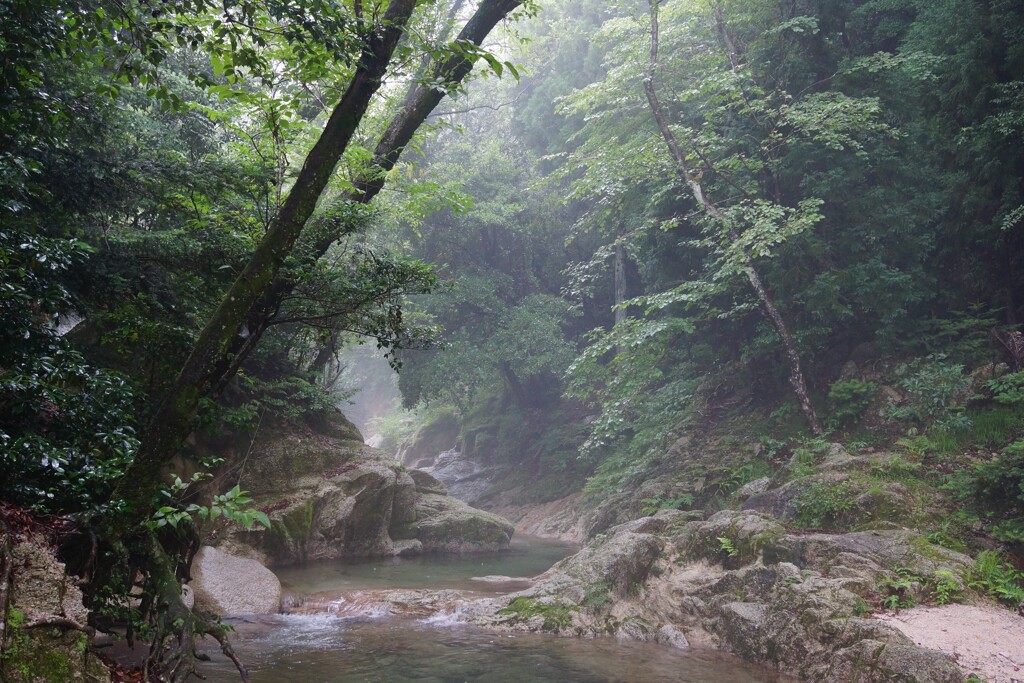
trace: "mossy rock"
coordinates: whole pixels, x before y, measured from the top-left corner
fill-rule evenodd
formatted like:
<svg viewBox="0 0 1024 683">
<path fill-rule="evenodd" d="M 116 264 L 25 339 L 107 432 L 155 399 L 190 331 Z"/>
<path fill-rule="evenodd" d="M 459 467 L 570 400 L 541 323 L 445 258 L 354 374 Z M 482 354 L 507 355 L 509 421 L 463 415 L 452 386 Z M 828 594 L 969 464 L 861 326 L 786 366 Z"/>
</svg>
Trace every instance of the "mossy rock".
<svg viewBox="0 0 1024 683">
<path fill-rule="evenodd" d="M 24 630 L 13 625 L 14 631 L 6 637 L 6 644 L 0 659 L 0 679 L 6 683 L 53 683 L 60 682 L 107 683 L 110 679 L 110 672 L 97 658 L 89 653 L 87 636 L 79 632 L 65 632 L 55 628 Z M 19 613 L 15 610 L 11 610 L 15 618 Z"/>
<path fill-rule="evenodd" d="M 532 597 L 520 596 L 512 599 L 506 607 L 498 610 L 497 615 L 502 618 L 499 623 L 512 626 L 523 625 L 533 629 L 556 633 L 566 630 L 572 624 L 573 614 L 578 608 L 564 602 L 560 599 L 548 596 L 542 597 Z"/>
<path fill-rule="evenodd" d="M 514 532 L 514 526 L 502 517 L 473 508 L 459 500 L 438 494 L 421 494 L 416 505 L 416 520 L 412 528 L 413 536 L 423 543 L 424 551 L 459 552 L 492 551 L 507 547 Z"/>
<path fill-rule="evenodd" d="M 662 551 L 662 540 L 654 534 L 635 531 L 632 529 L 643 529 L 645 519 L 614 528 L 606 534 L 596 538 L 576 554 L 557 563 L 548 573 L 555 578 L 561 577 L 566 585 L 566 595 L 572 595 L 574 600 L 582 602 L 596 591 L 609 591 L 615 597 L 624 597 L 635 593 L 646 581 Z"/>
<path fill-rule="evenodd" d="M 64 566 L 54 555 L 48 538 L 32 535 L 22 538 L 10 538 L 0 534 L 0 543 L 11 542 L 13 582 L 0 657 L 0 681 L 7 683 L 45 683 L 70 681 L 109 682 L 109 672 L 88 650 L 87 636 L 80 631 L 54 627 L 25 628 L 30 616 L 34 620 L 53 619 L 87 624 L 88 613 L 82 602 L 82 594 L 74 578 L 67 575 Z"/>
<path fill-rule="evenodd" d="M 349 442 L 359 445 L 364 443 L 363 436 L 357 427 L 339 410 L 307 413 L 303 418 L 313 431 L 324 435 L 341 442 Z"/>
<path fill-rule="evenodd" d="M 391 555 L 397 553 L 491 551 L 506 548 L 514 527 L 500 517 L 474 509 L 445 495 L 445 486 L 426 473 L 406 470 L 393 456 L 354 440 L 359 434 L 339 413 L 268 427 L 266 423 L 260 437 L 252 444 L 240 473 L 241 488 L 251 492 L 256 507 L 268 514 L 272 528 L 243 530 L 225 522 L 205 540 L 233 554 L 258 560 L 269 566 L 282 566 L 316 560 Z"/>
<path fill-rule="evenodd" d="M 408 472 L 414 483 L 416 491 L 422 494 L 429 494 L 448 495 L 448 490 L 445 484 L 430 474 L 420 470 L 413 469 Z"/>
<path fill-rule="evenodd" d="M 717 513 L 704 522 L 695 522 L 690 524 L 691 533 L 685 539 L 680 549 L 683 555 L 692 559 L 704 559 L 721 564 L 728 569 L 735 569 L 755 562 L 763 551 L 785 535 L 784 527 L 775 520 L 768 516 L 754 512 L 727 511 Z"/>
<path fill-rule="evenodd" d="M 271 527 L 266 533 L 266 542 L 269 551 L 274 557 L 285 558 L 295 557 L 304 560 L 307 556 L 307 548 L 313 528 L 313 520 L 315 500 L 307 499 L 271 518 Z"/>
</svg>

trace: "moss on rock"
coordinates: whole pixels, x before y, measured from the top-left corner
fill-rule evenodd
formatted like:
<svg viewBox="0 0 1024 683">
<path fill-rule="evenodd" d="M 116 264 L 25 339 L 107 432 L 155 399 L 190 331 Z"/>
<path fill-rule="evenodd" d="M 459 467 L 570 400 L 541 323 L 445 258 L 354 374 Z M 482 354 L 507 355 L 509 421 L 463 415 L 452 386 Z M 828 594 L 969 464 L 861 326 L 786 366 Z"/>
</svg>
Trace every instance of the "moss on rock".
<svg viewBox="0 0 1024 683">
<path fill-rule="evenodd" d="M 515 597 L 505 608 L 498 610 L 497 614 L 502 617 L 504 623 L 511 626 L 520 625 L 539 625 L 539 630 L 557 633 L 566 629 L 572 624 L 572 614 L 577 608 L 567 604 L 556 598 Z"/>
</svg>

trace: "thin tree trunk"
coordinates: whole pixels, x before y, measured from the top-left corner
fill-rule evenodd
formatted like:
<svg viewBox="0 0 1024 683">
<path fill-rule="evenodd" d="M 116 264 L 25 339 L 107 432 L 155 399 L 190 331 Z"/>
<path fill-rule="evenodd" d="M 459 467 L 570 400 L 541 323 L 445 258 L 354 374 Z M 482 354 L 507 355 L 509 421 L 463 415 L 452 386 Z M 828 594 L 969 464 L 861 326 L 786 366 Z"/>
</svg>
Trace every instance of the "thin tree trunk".
<svg viewBox="0 0 1024 683">
<path fill-rule="evenodd" d="M 739 235 L 734 224 L 704 193 L 700 179 L 688 166 L 685 153 L 669 126 L 654 86 L 654 78 L 658 61 L 659 28 L 658 21 L 658 0 L 651 0 L 651 47 L 647 73 L 644 82 L 644 89 L 655 120 L 675 163 L 676 169 L 701 207 L 712 219 L 727 229 L 729 238 L 734 244 L 739 242 Z M 745 272 L 767 316 L 781 338 L 789 365 L 789 381 L 810 429 L 816 435 L 822 434 L 823 430 L 811 402 L 802 370 L 800 356 L 793 338 L 783 318 L 755 267 L 753 260 L 749 255 L 745 255 Z M 735 70 L 738 60 L 733 42 L 725 29 L 720 7 L 716 5 L 715 12 L 721 34 L 729 50 L 730 61 Z"/>
<path fill-rule="evenodd" d="M 623 237 L 621 227 L 616 232 L 614 259 L 614 322 L 616 326 L 625 321 L 626 313 L 624 304 L 626 299 L 625 264 L 625 251 L 623 243 Z M 626 348 L 620 344 L 617 348 L 617 353 L 623 353 Z"/>
</svg>

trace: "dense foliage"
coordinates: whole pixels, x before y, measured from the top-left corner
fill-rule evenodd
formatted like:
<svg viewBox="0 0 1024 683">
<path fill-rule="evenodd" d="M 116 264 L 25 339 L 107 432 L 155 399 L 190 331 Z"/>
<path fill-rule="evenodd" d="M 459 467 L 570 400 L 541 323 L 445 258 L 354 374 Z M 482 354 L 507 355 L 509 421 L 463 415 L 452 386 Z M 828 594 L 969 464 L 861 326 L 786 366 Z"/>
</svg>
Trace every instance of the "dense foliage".
<svg viewBox="0 0 1024 683">
<path fill-rule="evenodd" d="M 888 1 L 780 2 L 676 0 L 658 3 L 551 3 L 527 30 L 533 41 L 523 57 L 522 80 L 480 89 L 448 116 L 455 128 L 424 148 L 425 167 L 473 200 L 400 225 L 400 242 L 410 253 L 441 264 L 450 287 L 421 300 L 426 311 L 446 329 L 444 350 L 407 354 L 401 384 L 406 401 L 451 405 L 463 413 L 466 433 L 479 429 L 483 403 L 528 425 L 514 436 L 527 442 L 495 445 L 500 453 L 545 452 L 544 442 L 558 441 L 565 452 L 548 464 L 592 475 L 590 489 L 604 491 L 648 477 L 681 432 L 743 411 L 763 416 L 762 437 L 772 444 L 802 432 L 785 343 L 746 274 L 754 269 L 792 336 L 815 410 L 833 436 L 939 431 L 938 439 L 972 451 L 970 434 L 983 434 L 995 401 L 1005 403 L 1012 391 L 985 390 L 971 373 L 991 362 L 997 375 L 1020 367 L 1009 340 L 1020 333 L 1024 264 L 1024 168 L 1021 156 L 1024 9 L 1013 3 Z M 950 486 L 1005 539 L 1011 534 L 1015 495 L 1019 431 L 1014 426 L 987 440 L 1004 452 L 991 463 L 960 464 L 974 474 Z M 680 156 L 667 145 L 645 90 L 651 79 Z M 586 420 L 567 442 L 554 404 Z M 652 7 L 660 22 L 657 60 L 651 60 Z M 461 161 L 469 144 L 480 152 L 471 166 Z"/>
<path fill-rule="evenodd" d="M 1010 0 L 630 0 L 552 0 L 538 13 L 532 3 L 332 0 L 0 0 L 0 499 L 91 521 L 106 534 L 108 583 L 126 592 L 137 570 L 175 582 L 176 549 L 204 505 L 165 498 L 192 495 L 191 482 L 132 487 L 161 479 L 188 432 L 244 431 L 262 420 L 329 408 L 341 402 L 342 349 L 360 340 L 376 344 L 398 368 L 405 406 L 462 420 L 464 430 L 491 434 L 491 448 L 525 473 L 563 476 L 557 487 L 603 492 L 642 480 L 664 457 L 690 417 L 709 430 L 726 416 L 755 415 L 766 456 L 742 471 L 689 473 L 701 485 L 645 499 L 649 511 L 731 492 L 791 450 L 795 471 L 815 460 L 824 441 L 794 447 L 810 428 L 858 440 L 878 433 L 906 450 L 993 538 L 1023 543 L 1024 336 L 1024 5 Z M 805 527 L 839 523 L 853 493 L 812 486 L 797 502 Z M 488 52 L 470 30 L 481 12 L 524 19 Z M 217 510 L 246 496 L 220 490 Z M 165 549 L 173 566 L 161 576 L 153 569 Z M 93 607 L 118 601 L 112 588 Z"/>
<path fill-rule="evenodd" d="M 386 352 L 433 345 L 436 329 L 406 314 L 407 296 L 433 291 L 438 279 L 431 266 L 364 237 L 367 226 L 389 211 L 414 211 L 400 201 L 369 204 L 388 180 L 413 201 L 423 190 L 388 175 L 432 108 L 482 73 L 516 72 L 480 45 L 494 27 L 530 2 L 489 0 L 471 8 L 446 3 L 245 0 L 158 2 L 4 1 L 0 3 L 0 313 L 0 499 L 38 511 L 72 516 L 91 543 L 66 549 L 69 570 L 82 572 L 94 617 L 116 619 L 154 643 L 147 664 L 179 681 L 193 672 L 193 636 L 212 635 L 229 651 L 223 625 L 183 605 L 178 582 L 187 575 L 198 523 L 224 515 L 245 524 L 268 523 L 265 513 L 243 509 L 249 499 L 239 490 L 197 492 L 202 476 L 169 482 L 166 470 L 181 453 L 188 433 L 242 432 L 261 421 L 334 408 L 339 352 L 354 341 L 371 340 Z M 144 595 L 140 606 L 125 607 L 132 585 Z M 217 463 L 198 456 L 190 467 L 209 468 Z"/>
</svg>

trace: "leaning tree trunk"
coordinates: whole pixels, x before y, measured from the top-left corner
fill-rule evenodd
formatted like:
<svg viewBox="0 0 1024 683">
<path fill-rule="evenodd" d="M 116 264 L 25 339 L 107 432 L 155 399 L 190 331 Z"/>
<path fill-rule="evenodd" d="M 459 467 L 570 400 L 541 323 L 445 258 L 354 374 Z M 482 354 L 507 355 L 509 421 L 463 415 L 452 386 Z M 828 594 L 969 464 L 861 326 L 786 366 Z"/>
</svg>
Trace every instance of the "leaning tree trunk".
<svg viewBox="0 0 1024 683">
<path fill-rule="evenodd" d="M 110 498 L 125 504 L 113 506 L 100 521 L 100 533 L 111 548 L 124 548 L 144 572 L 155 615 L 150 662 L 163 667 L 173 681 L 183 680 L 194 673 L 194 634 L 209 635 L 219 641 L 225 654 L 234 661 L 245 680 L 246 672 L 232 652 L 226 630 L 214 616 L 195 612 L 182 603 L 175 559 L 162 546 L 145 523 L 159 487 L 161 474 L 178 450 L 190 430 L 200 400 L 229 381 L 295 283 L 282 266 L 290 255 L 310 263 L 318 259 L 342 234 L 322 234 L 300 255 L 295 254 L 297 243 L 341 157 L 375 95 L 417 0 L 391 0 L 381 22 L 367 38 L 354 77 L 306 160 L 276 219 L 201 333 L 182 369 L 142 436 L 138 452 Z M 456 50 L 455 55 L 438 63 L 426 80 L 435 85 L 419 85 L 409 96 L 376 148 L 373 173 L 363 177 L 345 201 L 367 205 L 383 187 L 388 173 L 419 126 L 447 92 L 436 84 L 457 85 L 469 75 L 475 60 Z M 521 4 L 521 0 L 484 0 L 458 37 L 461 41 L 479 45 L 496 24 Z"/>
<path fill-rule="evenodd" d="M 420 74 L 419 83 L 409 90 L 398 113 L 393 117 L 375 148 L 373 159 L 367 170 L 355 180 L 353 190 L 341 196 L 336 203 L 358 205 L 368 205 L 384 187 L 388 172 L 392 170 L 417 130 L 445 96 L 448 88 L 458 85 L 470 74 L 475 61 L 461 53 L 457 53 L 435 65 L 428 74 Z M 223 367 L 213 384 L 214 388 L 222 387 L 231 377 L 271 323 L 283 299 L 294 290 L 297 281 L 287 273 L 279 273 L 258 302 L 251 308 L 245 325 L 248 335 L 244 339 L 236 336 L 234 347 L 229 351 L 234 363 Z M 522 0 L 483 0 L 456 38 L 457 43 L 479 46 L 496 25 L 522 4 Z M 341 229 L 313 231 L 317 235 L 310 244 L 304 245 L 302 259 L 307 264 L 317 261 L 340 238 L 361 228 L 359 224 L 348 224 Z"/>
<path fill-rule="evenodd" d="M 651 34 L 650 53 L 647 72 L 644 81 L 644 88 L 650 108 L 679 174 L 691 191 L 694 198 L 711 219 L 725 228 L 730 240 L 736 245 L 739 241 L 739 234 L 733 222 L 705 195 L 700 179 L 688 166 L 685 154 L 675 135 L 669 126 L 654 86 L 654 78 L 658 61 L 659 28 L 658 19 L 658 0 L 651 0 Z M 810 429 L 817 436 L 824 432 L 811 402 L 802 370 L 800 356 L 793 338 L 771 295 L 760 276 L 751 257 L 745 254 L 745 272 L 768 318 L 781 338 L 789 366 L 789 381 Z M 730 60 L 734 70 L 737 66 L 737 57 L 731 40 L 724 28 L 720 8 L 716 6 L 716 15 L 721 33 L 729 49 Z"/>
<path fill-rule="evenodd" d="M 306 158 L 302 168 L 278 215 L 203 330 L 172 386 L 142 436 L 138 453 L 114 492 L 114 498 L 125 501 L 127 508 L 121 522 L 129 528 L 143 521 L 159 485 L 162 469 L 176 452 L 189 431 L 199 403 L 220 373 L 219 368 L 233 363 L 229 351 L 235 339 L 241 334 L 250 310 L 262 297 L 279 272 L 311 215 L 334 170 L 378 89 L 399 39 L 415 5 L 415 0 L 392 0 L 384 16 L 384 24 L 369 36 L 349 86 L 331 115 L 322 134 Z"/>
<path fill-rule="evenodd" d="M 393 0 L 386 13 L 383 28 L 367 44 L 352 82 L 334 111 L 323 134 L 310 153 L 278 217 L 204 329 L 172 387 L 144 433 L 138 453 L 112 496 L 127 503 L 126 515 L 119 517 L 120 528 L 130 528 L 143 521 L 149 504 L 158 487 L 161 470 L 175 454 L 188 433 L 200 400 L 230 380 L 244 359 L 255 346 L 283 300 L 295 288 L 295 279 L 281 272 L 282 263 L 294 247 L 340 157 L 377 89 L 415 2 L 411 0 Z M 341 201 L 367 205 L 384 187 L 387 172 L 393 168 L 411 137 L 447 93 L 438 83 L 454 87 L 470 74 L 475 60 L 459 52 L 437 64 L 428 77 L 410 94 L 377 145 L 370 171 L 357 180 L 355 189 Z M 495 25 L 522 4 L 522 0 L 484 0 L 459 34 L 457 42 L 480 45 Z M 327 231 L 305 249 L 305 261 L 316 261 L 343 233 Z"/>
</svg>

